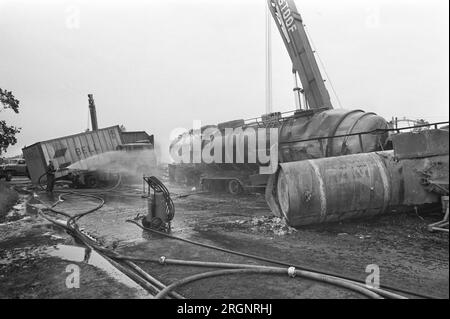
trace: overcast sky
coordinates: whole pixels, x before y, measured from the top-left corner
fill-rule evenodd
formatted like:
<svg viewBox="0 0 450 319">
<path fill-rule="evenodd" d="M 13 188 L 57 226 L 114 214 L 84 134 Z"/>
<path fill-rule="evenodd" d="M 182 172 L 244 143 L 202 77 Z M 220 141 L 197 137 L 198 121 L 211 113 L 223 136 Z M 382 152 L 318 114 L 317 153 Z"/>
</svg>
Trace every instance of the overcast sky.
<svg viewBox="0 0 450 319">
<path fill-rule="evenodd" d="M 192 120 L 200 120 L 206 125 L 230 120 L 260 116 L 265 110 L 265 0 L 226 0 L 72 1 L 0 0 L 0 87 L 12 91 L 20 101 L 20 114 L 1 112 L 0 117 L 22 128 L 17 145 L 11 147 L 7 155 L 19 155 L 22 147 L 39 141 L 84 131 L 88 126 L 88 93 L 94 94 L 100 127 L 122 124 L 129 130 L 145 130 L 156 137 L 164 149 L 168 147 L 170 131 L 178 127 L 192 128 Z M 431 121 L 448 121 L 449 88 L 448 0 L 296 0 L 297 6 L 336 90 L 343 107 L 347 109 L 360 108 L 378 113 L 389 120 L 393 116 L 425 119 Z M 272 24 L 274 112 L 295 109 L 291 63 L 276 27 Z M 340 107 L 330 90 L 335 108 Z"/>
</svg>

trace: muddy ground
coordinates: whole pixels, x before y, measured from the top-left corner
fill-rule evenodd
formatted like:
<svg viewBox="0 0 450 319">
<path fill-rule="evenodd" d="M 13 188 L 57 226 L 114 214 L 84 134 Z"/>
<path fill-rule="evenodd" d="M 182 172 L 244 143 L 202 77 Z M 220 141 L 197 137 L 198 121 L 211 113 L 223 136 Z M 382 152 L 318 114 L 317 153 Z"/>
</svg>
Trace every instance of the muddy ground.
<svg viewBox="0 0 450 319">
<path fill-rule="evenodd" d="M 55 299 L 122 298 L 134 298 L 138 296 L 136 291 L 116 281 L 105 272 L 95 267 L 82 262 L 67 261 L 60 258 L 48 256 L 47 251 L 61 243 L 73 244 L 72 239 L 42 220 L 33 218 L 19 221 L 8 226 L 0 225 L 1 238 L 0 245 L 0 298 L 28 299 L 41 298 Z M 67 267 L 74 264 L 80 267 L 80 281 L 78 287 L 68 288 L 66 281 L 73 270 Z M 3 233 L 7 227 L 7 234 Z"/>
<path fill-rule="evenodd" d="M 296 230 L 286 227 L 272 216 L 261 194 L 249 194 L 236 197 L 225 193 L 220 194 L 204 193 L 183 197 L 176 196 L 196 191 L 176 185 L 166 184 L 172 193 L 177 213 L 172 225 L 172 234 L 181 237 L 306 267 L 366 280 L 366 265 L 375 264 L 380 266 L 380 283 L 441 298 L 449 298 L 448 234 L 428 232 L 426 225 L 442 218 L 442 213 L 420 211 L 379 217 L 370 219 L 307 227 Z M 141 185 L 136 184 L 107 192 L 105 206 L 95 213 L 80 220 L 80 226 L 108 247 L 127 255 L 153 257 L 165 256 L 174 259 L 264 264 L 254 260 L 204 248 L 146 233 L 126 220 L 146 213 L 146 199 L 141 196 Z M 137 291 L 114 280 L 106 273 L 89 265 L 79 263 L 84 267 L 90 268 L 84 280 L 84 290 L 68 291 L 64 288 L 48 289 L 63 284 L 66 274 L 63 267 L 68 261 L 52 259 L 42 262 L 30 261 L 30 266 L 25 268 L 15 262 L 6 266 L 0 264 L 0 298 L 26 298 L 30 297 L 51 298 L 135 298 Z M 177 291 L 188 298 L 362 298 L 355 293 L 298 278 L 292 279 L 287 276 L 239 275 L 202 280 L 181 288 Z M 67 235 L 62 236 L 61 231 L 47 228 L 48 224 L 37 217 L 0 226 L 0 261 L 6 255 L 20 254 L 23 249 L 31 245 L 48 246 L 62 243 L 72 244 Z M 202 268 L 139 263 L 141 267 L 166 284 L 190 275 L 210 270 Z M 72 214 L 94 207 L 97 203 L 84 199 L 72 197 L 57 207 Z M 56 200 L 42 193 L 41 199 L 51 204 Z M 17 234 L 4 236 L 12 228 L 16 228 Z M 29 287 L 37 287 L 32 294 Z"/>
<path fill-rule="evenodd" d="M 6 219 L 7 214 L 9 213 L 12 208 L 17 202 L 19 197 L 17 193 L 9 187 L 8 183 L 4 182 L 0 180 L 0 223 L 4 222 Z"/>
<path fill-rule="evenodd" d="M 19 194 L 17 203 L 4 217 L 0 226 L 0 299 L 33 299 L 37 298 L 58 299 L 87 299 L 98 298 L 102 299 L 121 298 L 147 298 L 140 287 L 130 287 L 114 278 L 108 271 L 81 261 L 75 261 L 57 256 L 52 256 L 59 246 L 76 245 L 72 237 L 63 230 L 44 219 L 34 214 L 28 214 L 25 204 L 27 196 Z M 73 269 L 66 267 L 75 265 L 79 266 L 79 284 L 72 288 L 68 288 L 67 282 L 69 275 L 73 274 Z M 19 185 L 28 184 L 25 180 L 19 180 L 12 181 L 11 185 Z"/>
</svg>

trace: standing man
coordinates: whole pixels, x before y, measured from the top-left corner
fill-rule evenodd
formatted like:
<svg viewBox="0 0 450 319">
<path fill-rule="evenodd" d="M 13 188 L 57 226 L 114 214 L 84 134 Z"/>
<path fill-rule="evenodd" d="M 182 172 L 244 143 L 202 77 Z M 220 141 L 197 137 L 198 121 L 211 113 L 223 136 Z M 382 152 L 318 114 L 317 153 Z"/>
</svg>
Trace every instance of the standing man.
<svg viewBox="0 0 450 319">
<path fill-rule="evenodd" d="M 55 181 L 55 174 L 56 170 L 55 169 L 52 161 L 50 160 L 49 160 L 46 172 L 47 182 L 47 192 L 53 192 L 53 189 Z"/>
</svg>

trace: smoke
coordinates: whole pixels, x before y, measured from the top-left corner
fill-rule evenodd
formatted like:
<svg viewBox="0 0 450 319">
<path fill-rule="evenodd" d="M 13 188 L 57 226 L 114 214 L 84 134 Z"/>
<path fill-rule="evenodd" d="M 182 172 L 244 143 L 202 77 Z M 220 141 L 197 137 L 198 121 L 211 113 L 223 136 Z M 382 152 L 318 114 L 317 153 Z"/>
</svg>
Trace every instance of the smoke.
<svg viewBox="0 0 450 319">
<path fill-rule="evenodd" d="M 107 173 L 114 173 L 132 177 L 142 177 L 143 174 L 148 175 L 158 175 L 156 151 L 152 150 L 136 150 L 132 151 L 111 151 L 99 154 L 93 156 L 74 163 L 67 167 L 70 170 L 76 170 L 99 171 Z"/>
</svg>

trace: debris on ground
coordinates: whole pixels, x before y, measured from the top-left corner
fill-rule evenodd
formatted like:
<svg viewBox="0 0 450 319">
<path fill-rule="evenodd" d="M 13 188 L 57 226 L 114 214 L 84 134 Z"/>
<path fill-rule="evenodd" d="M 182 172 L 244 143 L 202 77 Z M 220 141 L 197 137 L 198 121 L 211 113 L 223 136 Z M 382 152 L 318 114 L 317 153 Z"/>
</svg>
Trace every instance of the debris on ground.
<svg viewBox="0 0 450 319">
<path fill-rule="evenodd" d="M 244 226 L 250 226 L 250 230 L 253 232 L 266 233 L 273 233 L 274 235 L 281 236 L 289 235 L 293 233 L 297 232 L 297 230 L 287 225 L 284 220 L 278 217 L 272 216 L 265 216 L 261 217 L 254 217 L 250 220 L 238 220 L 233 223 Z"/>
</svg>

